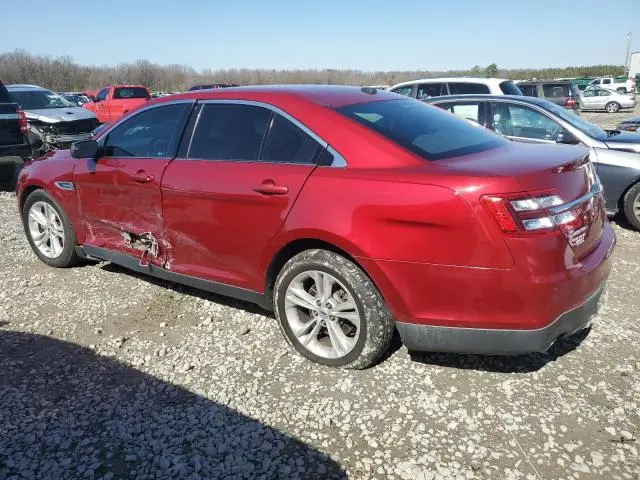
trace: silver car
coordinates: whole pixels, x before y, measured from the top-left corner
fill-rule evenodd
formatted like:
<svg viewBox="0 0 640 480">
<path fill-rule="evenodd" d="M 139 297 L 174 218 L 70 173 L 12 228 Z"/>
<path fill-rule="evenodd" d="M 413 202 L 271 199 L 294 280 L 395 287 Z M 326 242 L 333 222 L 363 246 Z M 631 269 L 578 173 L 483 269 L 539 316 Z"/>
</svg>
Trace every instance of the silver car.
<svg viewBox="0 0 640 480">
<path fill-rule="evenodd" d="M 590 159 L 596 167 L 598 175 L 604 188 L 605 207 L 608 214 L 612 216 L 621 211 L 633 227 L 640 231 L 640 133 L 627 132 L 616 130 L 604 130 L 572 112 L 546 100 L 533 97 L 519 96 L 462 95 L 433 98 L 425 101 L 478 123 L 515 141 L 533 143 L 549 144 L 551 149 L 556 143 L 580 145 L 590 148 Z"/>
<path fill-rule="evenodd" d="M 67 149 L 74 142 L 91 138 L 91 133 L 99 124 L 94 112 L 71 103 L 58 94 L 44 88 L 33 85 L 7 85 L 7 89 L 15 102 L 23 109 L 28 121 L 28 131 L 27 136 L 34 156 L 39 156 L 53 149 Z"/>
<path fill-rule="evenodd" d="M 604 110 L 610 113 L 614 113 L 622 109 L 631 108 L 635 108 L 636 104 L 635 96 L 630 96 L 610 90 L 597 87 L 588 87 L 581 95 L 580 101 L 582 110 Z"/>
</svg>

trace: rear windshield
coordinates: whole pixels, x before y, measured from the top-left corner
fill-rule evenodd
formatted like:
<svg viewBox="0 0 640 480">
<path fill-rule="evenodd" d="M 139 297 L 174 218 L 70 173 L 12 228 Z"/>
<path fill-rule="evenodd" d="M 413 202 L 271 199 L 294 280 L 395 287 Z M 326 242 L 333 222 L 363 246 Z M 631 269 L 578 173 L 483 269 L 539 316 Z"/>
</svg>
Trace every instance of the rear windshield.
<svg viewBox="0 0 640 480">
<path fill-rule="evenodd" d="M 485 129 L 479 128 L 451 113 L 416 100 L 401 99 L 372 102 L 341 107 L 337 111 L 427 160 L 439 160 L 486 151 L 504 145 L 507 140 Z"/>
<path fill-rule="evenodd" d="M 499 85 L 502 92 L 506 95 L 522 95 L 522 93 L 516 84 L 512 81 L 504 81 L 499 84 Z"/>
<path fill-rule="evenodd" d="M 114 92 L 113 99 L 135 99 L 142 98 L 146 99 L 150 98 L 150 94 L 145 88 L 139 87 L 122 87 L 120 88 L 116 88 Z"/>
<path fill-rule="evenodd" d="M 570 96 L 570 84 L 564 83 L 551 83 L 549 84 L 544 84 L 543 87 L 544 96 L 547 98 L 562 98 Z"/>
</svg>

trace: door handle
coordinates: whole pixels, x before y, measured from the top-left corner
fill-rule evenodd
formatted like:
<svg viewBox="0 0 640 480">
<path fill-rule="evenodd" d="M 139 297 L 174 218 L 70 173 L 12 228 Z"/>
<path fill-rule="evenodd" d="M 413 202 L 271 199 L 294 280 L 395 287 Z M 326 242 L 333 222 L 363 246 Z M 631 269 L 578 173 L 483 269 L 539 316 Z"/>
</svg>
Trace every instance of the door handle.
<svg viewBox="0 0 640 480">
<path fill-rule="evenodd" d="M 272 180 L 266 180 L 260 185 L 252 188 L 254 191 L 265 195 L 283 195 L 288 193 L 288 187 L 281 185 L 276 185 Z"/>
<path fill-rule="evenodd" d="M 153 181 L 154 180 L 154 176 L 149 174 L 147 174 L 143 171 L 139 171 L 134 174 L 131 175 L 131 179 L 136 182 L 141 183 L 149 183 Z"/>
</svg>

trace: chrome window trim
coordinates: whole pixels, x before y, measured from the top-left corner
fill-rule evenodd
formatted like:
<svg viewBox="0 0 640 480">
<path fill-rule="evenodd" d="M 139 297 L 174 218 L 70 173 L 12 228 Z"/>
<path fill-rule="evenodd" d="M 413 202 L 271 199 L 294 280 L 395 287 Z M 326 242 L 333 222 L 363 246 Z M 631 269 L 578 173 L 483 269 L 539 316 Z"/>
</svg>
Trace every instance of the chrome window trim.
<svg viewBox="0 0 640 480">
<path fill-rule="evenodd" d="M 205 99 L 196 101 L 200 104 L 221 104 L 244 105 L 260 107 L 264 108 L 280 115 L 290 121 L 308 135 L 322 147 L 334 155 L 334 161 L 330 167 L 333 168 L 342 168 L 347 166 L 347 163 L 343 156 L 341 155 L 323 139 L 301 122 L 291 115 L 278 107 L 268 103 L 258 101 L 250 100 L 218 99 Z M 304 165 L 315 164 L 315 162 L 305 163 L 267 162 L 259 160 L 253 160 L 250 162 L 288 164 L 295 165 Z M 193 132 L 196 132 L 197 123 L 195 123 Z M 190 148 L 192 139 L 190 139 L 189 150 Z"/>
</svg>

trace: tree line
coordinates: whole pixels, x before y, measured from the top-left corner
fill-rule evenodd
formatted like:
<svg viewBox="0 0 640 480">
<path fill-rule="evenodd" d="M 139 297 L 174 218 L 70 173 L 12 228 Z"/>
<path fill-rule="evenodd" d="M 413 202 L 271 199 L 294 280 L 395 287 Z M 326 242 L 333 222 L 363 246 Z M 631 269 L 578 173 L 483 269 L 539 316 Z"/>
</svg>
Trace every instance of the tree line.
<svg viewBox="0 0 640 480">
<path fill-rule="evenodd" d="M 241 85 L 264 84 L 298 84 L 303 83 L 365 85 L 391 85 L 407 80 L 445 76 L 484 75 L 513 79 L 552 78 L 588 76 L 623 75 L 625 70 L 623 65 L 603 65 L 557 68 L 529 69 L 501 69 L 494 63 L 483 68 L 478 65 L 466 70 L 435 71 L 431 70 L 365 72 L 357 70 L 333 69 L 294 69 L 286 70 L 264 69 L 205 69 L 199 72 L 191 67 L 183 65 L 161 65 L 144 60 L 110 66 L 82 66 L 68 56 L 55 57 L 30 54 L 22 49 L 0 54 L 0 78 L 5 84 L 20 83 L 35 84 L 56 91 L 77 91 L 87 89 L 95 89 L 112 84 L 141 84 L 158 91 L 181 91 L 196 83 L 233 83 Z"/>
</svg>

